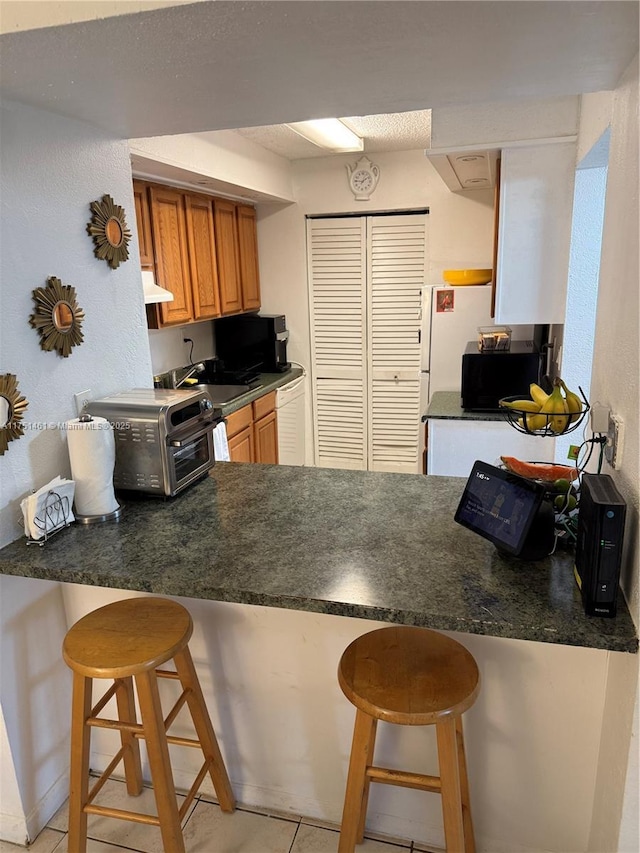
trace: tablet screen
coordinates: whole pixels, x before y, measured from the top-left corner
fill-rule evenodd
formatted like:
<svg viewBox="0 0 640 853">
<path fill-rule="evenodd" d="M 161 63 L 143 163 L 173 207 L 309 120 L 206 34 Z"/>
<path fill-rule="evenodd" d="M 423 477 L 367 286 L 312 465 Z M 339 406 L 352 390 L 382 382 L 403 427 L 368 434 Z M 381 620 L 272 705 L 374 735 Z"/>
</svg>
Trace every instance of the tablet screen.
<svg viewBox="0 0 640 853">
<path fill-rule="evenodd" d="M 517 556 L 524 546 L 527 534 L 539 508 L 544 494 L 544 486 L 483 462 L 475 461 L 455 515 L 455 521 L 493 542 L 498 548 Z"/>
</svg>

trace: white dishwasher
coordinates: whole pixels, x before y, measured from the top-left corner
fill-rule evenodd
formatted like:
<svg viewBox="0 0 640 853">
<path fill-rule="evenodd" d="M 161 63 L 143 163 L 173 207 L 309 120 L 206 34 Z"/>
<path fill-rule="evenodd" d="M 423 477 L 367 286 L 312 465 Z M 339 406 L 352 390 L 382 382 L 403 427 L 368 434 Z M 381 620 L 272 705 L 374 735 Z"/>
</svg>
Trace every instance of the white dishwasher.
<svg viewBox="0 0 640 853">
<path fill-rule="evenodd" d="M 306 373 L 298 378 L 276 390 L 276 400 L 279 464 L 304 466 L 305 462 L 305 393 Z"/>
</svg>

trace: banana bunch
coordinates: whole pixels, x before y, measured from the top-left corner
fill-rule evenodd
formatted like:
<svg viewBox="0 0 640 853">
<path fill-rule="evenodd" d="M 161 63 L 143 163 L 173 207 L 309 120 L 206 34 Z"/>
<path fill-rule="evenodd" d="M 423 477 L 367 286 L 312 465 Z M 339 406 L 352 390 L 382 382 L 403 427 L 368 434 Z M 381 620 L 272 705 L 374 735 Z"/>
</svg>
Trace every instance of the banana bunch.
<svg viewBox="0 0 640 853">
<path fill-rule="evenodd" d="M 556 377 L 552 393 L 548 394 L 536 383 L 530 384 L 530 391 L 531 399 L 521 399 L 513 401 L 502 400 L 500 405 L 524 413 L 518 422 L 530 431 L 540 431 L 549 427 L 553 433 L 559 434 L 565 431 L 569 424 L 578 420 L 583 408 L 583 402 L 577 394 L 569 390 L 562 379 Z"/>
</svg>

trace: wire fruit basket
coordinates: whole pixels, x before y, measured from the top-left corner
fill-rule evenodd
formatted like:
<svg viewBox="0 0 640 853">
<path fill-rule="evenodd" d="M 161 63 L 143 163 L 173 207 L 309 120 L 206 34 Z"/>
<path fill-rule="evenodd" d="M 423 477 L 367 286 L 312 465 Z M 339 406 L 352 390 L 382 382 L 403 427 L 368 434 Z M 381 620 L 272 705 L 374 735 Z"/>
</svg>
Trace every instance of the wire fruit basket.
<svg viewBox="0 0 640 853">
<path fill-rule="evenodd" d="M 581 387 L 578 387 L 583 403 L 582 411 L 575 413 L 547 413 L 527 411 L 521 409 L 513 408 L 512 404 L 518 400 L 522 400 L 522 396 L 514 396 L 502 398 L 499 402 L 502 412 L 506 417 L 511 426 L 523 433 L 531 435 L 555 437 L 573 432 L 582 424 L 590 409 L 589 404 Z"/>
</svg>

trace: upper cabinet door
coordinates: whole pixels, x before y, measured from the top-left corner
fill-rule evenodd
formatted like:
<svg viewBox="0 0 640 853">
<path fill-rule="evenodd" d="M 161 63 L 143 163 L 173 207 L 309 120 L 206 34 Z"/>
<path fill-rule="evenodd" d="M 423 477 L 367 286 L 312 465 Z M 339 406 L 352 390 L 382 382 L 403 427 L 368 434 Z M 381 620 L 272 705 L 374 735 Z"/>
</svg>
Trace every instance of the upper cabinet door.
<svg viewBox="0 0 640 853">
<path fill-rule="evenodd" d="M 257 244 L 256 212 L 253 207 L 246 205 L 238 205 L 236 209 L 240 266 L 240 270 L 243 310 L 248 311 L 259 310 L 261 304 Z"/>
<path fill-rule="evenodd" d="M 194 194 L 185 194 L 187 232 L 193 300 L 193 316 L 195 320 L 202 320 L 220 316 L 220 309 L 217 266 L 214 233 L 214 222 L 211 198 Z"/>
<path fill-rule="evenodd" d="M 148 186 L 143 182 L 133 180 L 133 186 L 136 218 L 140 256 L 141 267 L 144 269 L 154 269 L 154 260 L 150 216 L 148 193 Z"/>
<path fill-rule="evenodd" d="M 576 151 L 575 142 L 564 142 L 502 150 L 501 158 L 496 301 L 495 319 L 497 323 L 520 324 L 540 323 L 549 324 L 564 323 L 572 217 Z"/>
<path fill-rule="evenodd" d="M 187 243 L 184 197 L 181 192 L 168 188 L 153 186 L 149 189 L 151 205 L 153 238 L 156 260 L 156 275 L 158 284 L 174 293 L 174 301 L 160 304 L 162 325 L 170 325 L 190 321 L 193 317 L 190 274 Z"/>
<path fill-rule="evenodd" d="M 220 199 L 214 199 L 214 219 L 216 238 L 216 252 L 218 268 L 221 310 L 222 314 L 238 313 L 243 310 L 240 278 L 236 215 L 236 204 Z"/>
</svg>

